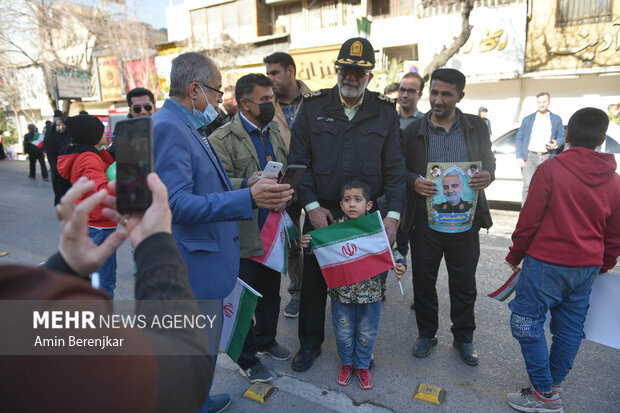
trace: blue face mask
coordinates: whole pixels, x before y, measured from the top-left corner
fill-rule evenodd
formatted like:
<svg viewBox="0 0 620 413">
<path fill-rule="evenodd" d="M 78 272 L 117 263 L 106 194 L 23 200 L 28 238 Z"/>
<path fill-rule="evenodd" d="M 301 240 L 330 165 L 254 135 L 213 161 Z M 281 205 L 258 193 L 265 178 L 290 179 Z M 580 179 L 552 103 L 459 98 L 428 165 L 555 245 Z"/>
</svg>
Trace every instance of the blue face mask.
<svg viewBox="0 0 620 413">
<path fill-rule="evenodd" d="M 193 112 L 197 119 L 202 122 L 205 127 L 211 123 L 218 117 L 218 113 L 214 107 L 209 103 L 203 90 L 201 86 L 199 86 L 202 93 L 208 105 L 204 111 L 205 112 L 201 112 L 195 108 L 193 100 L 192 99 Z"/>
</svg>

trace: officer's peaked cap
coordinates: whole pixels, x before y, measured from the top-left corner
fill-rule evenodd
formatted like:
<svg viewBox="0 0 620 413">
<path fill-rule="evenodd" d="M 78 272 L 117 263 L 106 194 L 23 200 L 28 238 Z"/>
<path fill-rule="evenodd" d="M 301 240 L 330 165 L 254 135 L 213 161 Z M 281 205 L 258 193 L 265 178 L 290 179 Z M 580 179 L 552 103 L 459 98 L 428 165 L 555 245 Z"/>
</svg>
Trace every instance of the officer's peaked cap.
<svg viewBox="0 0 620 413">
<path fill-rule="evenodd" d="M 375 66 L 375 55 L 373 47 L 367 39 L 360 37 L 356 37 L 348 40 L 343 44 L 338 55 L 338 59 L 334 62 L 336 66 L 352 66 L 367 69 L 373 69 Z"/>
</svg>

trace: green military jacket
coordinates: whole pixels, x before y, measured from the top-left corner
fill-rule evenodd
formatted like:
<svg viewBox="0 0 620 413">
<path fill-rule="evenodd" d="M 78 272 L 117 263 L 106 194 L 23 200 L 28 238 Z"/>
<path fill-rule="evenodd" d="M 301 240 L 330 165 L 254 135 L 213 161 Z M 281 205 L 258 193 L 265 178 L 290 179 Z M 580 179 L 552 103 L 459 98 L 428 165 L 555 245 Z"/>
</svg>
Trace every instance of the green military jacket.
<svg viewBox="0 0 620 413">
<path fill-rule="evenodd" d="M 255 171 L 261 171 L 259 159 L 254 145 L 241 120 L 238 113 L 233 119 L 213 132 L 208 138 L 216 151 L 228 175 L 235 190 L 240 189 L 244 179 L 249 178 Z M 254 256 L 262 256 L 264 252 L 258 225 L 258 210 L 255 208 L 253 221 L 239 221 L 240 237 L 240 258 L 248 258 Z M 274 153 L 277 162 L 281 162 L 283 166 L 282 171 L 286 170 L 287 164 L 288 152 L 281 136 L 277 122 L 273 121 L 270 124 L 269 137 Z"/>
</svg>

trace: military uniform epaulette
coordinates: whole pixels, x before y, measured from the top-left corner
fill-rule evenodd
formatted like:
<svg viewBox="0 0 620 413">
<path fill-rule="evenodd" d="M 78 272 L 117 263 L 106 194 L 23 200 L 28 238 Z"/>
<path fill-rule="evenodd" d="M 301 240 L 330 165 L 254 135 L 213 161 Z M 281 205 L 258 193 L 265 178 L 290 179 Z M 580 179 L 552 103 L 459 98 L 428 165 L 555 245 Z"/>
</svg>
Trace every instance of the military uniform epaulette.
<svg viewBox="0 0 620 413">
<path fill-rule="evenodd" d="M 327 95 L 328 93 L 331 89 L 321 89 L 319 90 L 313 91 L 309 93 L 307 93 L 303 95 L 303 99 L 304 101 L 318 97 Z"/>
<path fill-rule="evenodd" d="M 397 101 L 383 94 L 379 93 L 377 93 L 376 96 L 379 101 L 390 105 L 393 106 L 395 106 Z"/>
</svg>

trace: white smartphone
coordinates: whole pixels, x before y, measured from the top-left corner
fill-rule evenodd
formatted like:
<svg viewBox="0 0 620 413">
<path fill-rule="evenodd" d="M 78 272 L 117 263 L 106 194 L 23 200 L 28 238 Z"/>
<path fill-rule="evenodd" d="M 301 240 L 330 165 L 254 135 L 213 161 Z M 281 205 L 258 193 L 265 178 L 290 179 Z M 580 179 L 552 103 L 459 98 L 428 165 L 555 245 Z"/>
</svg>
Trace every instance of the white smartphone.
<svg viewBox="0 0 620 413">
<path fill-rule="evenodd" d="M 261 175 L 272 174 L 278 175 L 282 168 L 283 164 L 279 162 L 271 161 L 269 161 L 266 165 Z"/>
</svg>

